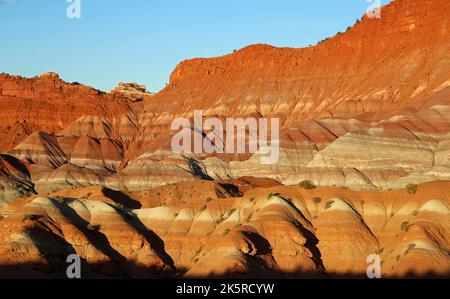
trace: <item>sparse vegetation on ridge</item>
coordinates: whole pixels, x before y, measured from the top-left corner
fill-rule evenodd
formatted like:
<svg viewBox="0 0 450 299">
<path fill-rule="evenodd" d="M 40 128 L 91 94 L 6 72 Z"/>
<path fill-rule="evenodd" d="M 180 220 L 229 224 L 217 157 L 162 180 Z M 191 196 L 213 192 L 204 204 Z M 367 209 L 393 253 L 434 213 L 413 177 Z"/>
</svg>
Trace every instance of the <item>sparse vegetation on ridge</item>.
<svg viewBox="0 0 450 299">
<path fill-rule="evenodd" d="M 317 188 L 317 187 L 312 181 L 308 180 L 305 180 L 301 182 L 300 181 L 299 186 L 306 190 L 312 190 Z"/>
</svg>

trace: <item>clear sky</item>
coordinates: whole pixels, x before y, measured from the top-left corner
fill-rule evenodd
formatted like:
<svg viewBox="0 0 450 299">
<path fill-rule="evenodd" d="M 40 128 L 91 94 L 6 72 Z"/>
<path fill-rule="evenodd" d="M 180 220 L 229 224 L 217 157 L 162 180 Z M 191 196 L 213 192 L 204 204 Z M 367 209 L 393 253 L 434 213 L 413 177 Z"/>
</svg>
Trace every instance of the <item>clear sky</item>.
<svg viewBox="0 0 450 299">
<path fill-rule="evenodd" d="M 119 82 L 136 82 L 146 85 L 149 90 L 157 91 L 163 88 L 176 64 L 187 58 L 220 56 L 250 44 L 263 43 L 279 46 L 300 47 L 312 44 L 339 31 L 343 31 L 365 13 L 370 4 L 367 0 L 81 0 L 81 19 L 69 19 L 66 14 L 68 0 L 0 0 L 0 25 L 2 29 L 0 45 L 0 72 L 30 77 L 49 71 L 57 72 L 65 80 L 71 82 L 77 81 L 105 91 L 111 90 Z M 390 0 L 381 0 L 383 5 Z"/>
</svg>

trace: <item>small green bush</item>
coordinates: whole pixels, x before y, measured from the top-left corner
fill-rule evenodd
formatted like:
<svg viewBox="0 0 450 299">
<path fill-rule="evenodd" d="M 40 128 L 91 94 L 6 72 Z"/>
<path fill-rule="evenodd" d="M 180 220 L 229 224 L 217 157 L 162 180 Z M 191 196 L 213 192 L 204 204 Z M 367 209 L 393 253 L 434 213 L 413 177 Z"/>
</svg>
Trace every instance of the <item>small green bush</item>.
<svg viewBox="0 0 450 299">
<path fill-rule="evenodd" d="M 307 180 L 301 182 L 300 181 L 299 186 L 306 190 L 312 190 L 317 188 L 318 187 L 314 185 L 311 181 Z"/>
<path fill-rule="evenodd" d="M 334 203 L 336 201 L 331 200 L 329 201 L 327 201 L 325 207 L 325 209 L 330 209 Z"/>
<path fill-rule="evenodd" d="M 408 184 L 406 187 L 407 192 L 412 195 L 416 194 L 418 189 L 418 185 L 412 184 Z"/>
<path fill-rule="evenodd" d="M 319 197 L 314 197 L 313 201 L 314 201 L 315 204 L 317 204 L 321 203 L 322 199 Z"/>
<path fill-rule="evenodd" d="M 60 204 L 63 205 L 65 204 L 65 199 L 63 197 L 57 196 L 58 197 L 54 197 L 53 199 Z"/>
<path fill-rule="evenodd" d="M 231 215 L 235 213 L 236 209 L 237 208 L 234 208 L 230 209 L 227 213 L 227 218 L 231 216 Z"/>
<path fill-rule="evenodd" d="M 252 218 L 253 218 L 253 214 L 255 213 L 251 212 L 247 217 L 246 219 L 246 223 L 250 223 Z"/>
<path fill-rule="evenodd" d="M 223 214 L 221 217 L 215 220 L 216 225 L 219 225 L 225 221 L 226 219 Z"/>
<path fill-rule="evenodd" d="M 101 228 L 101 226 L 100 225 L 96 225 L 88 224 L 86 228 L 88 231 L 92 232 L 96 232 L 100 230 Z"/>
<path fill-rule="evenodd" d="M 401 230 L 406 233 L 407 232 L 408 232 L 411 226 L 412 225 L 408 222 L 406 221 L 402 223 L 401 226 Z"/>
<path fill-rule="evenodd" d="M 87 230 L 91 232 L 98 232 L 101 228 L 99 224 L 95 224 L 95 225 L 89 223 L 86 227 Z"/>
</svg>

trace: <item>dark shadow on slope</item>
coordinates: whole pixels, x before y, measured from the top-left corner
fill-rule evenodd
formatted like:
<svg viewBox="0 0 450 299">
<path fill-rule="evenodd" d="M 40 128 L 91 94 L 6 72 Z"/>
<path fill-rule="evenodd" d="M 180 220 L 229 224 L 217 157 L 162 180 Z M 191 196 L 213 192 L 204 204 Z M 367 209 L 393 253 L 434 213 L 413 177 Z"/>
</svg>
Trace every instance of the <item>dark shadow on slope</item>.
<svg viewBox="0 0 450 299">
<path fill-rule="evenodd" d="M 128 208 L 133 209 L 140 209 L 143 205 L 138 201 L 131 198 L 127 195 L 119 191 L 117 191 L 107 188 L 102 188 L 102 191 L 103 195 L 112 200 L 116 203 Z"/>
<path fill-rule="evenodd" d="M 184 157 L 185 160 L 188 164 L 191 172 L 193 176 L 197 177 L 203 180 L 212 181 L 214 181 L 214 179 L 207 174 L 200 165 L 198 161 L 192 158 Z"/>
<path fill-rule="evenodd" d="M 220 183 L 217 185 L 222 188 L 225 192 L 225 193 L 219 188 L 216 189 L 216 195 L 220 198 L 221 198 L 234 197 L 232 198 L 242 197 L 243 195 L 239 188 L 239 187 L 236 186 L 232 184 Z"/>
<path fill-rule="evenodd" d="M 342 274 L 334 273 L 327 273 L 327 277 L 319 273 L 306 271 L 261 273 L 261 271 L 255 271 L 247 273 L 236 273 L 230 272 L 220 276 L 179 277 L 172 271 L 162 271 L 156 274 L 148 270 L 150 268 L 131 262 L 121 264 L 134 270 L 137 273 L 146 273 L 143 275 L 132 277 L 123 272 L 109 273 L 108 274 L 96 272 L 95 269 L 111 268 L 111 263 L 99 263 L 83 264 L 82 275 L 82 279 L 128 279 L 132 278 L 141 279 L 154 279 L 158 280 L 163 279 L 212 280 L 237 279 L 296 279 L 304 279 L 308 280 L 313 279 L 326 280 L 333 279 L 368 280 L 367 276 L 363 275 Z M 26 263 L 25 264 L 5 265 L 0 265 L 0 279 L 67 279 L 66 270 L 62 269 L 59 271 L 51 272 L 39 271 L 45 267 L 45 265 L 41 265 Z M 438 279 L 447 280 L 450 276 L 450 272 L 446 274 L 441 275 L 431 272 L 422 275 L 418 275 L 413 272 L 409 272 L 402 276 L 386 276 L 382 279 Z"/>
<path fill-rule="evenodd" d="M 118 263 L 122 263 L 126 261 L 126 258 L 113 248 L 110 244 L 107 238 L 100 230 L 94 229 L 89 230 L 90 224 L 85 220 L 78 215 L 75 210 L 70 207 L 66 205 L 57 204 L 55 205 L 66 218 L 79 230 L 85 235 L 89 242 L 91 244 L 98 250 L 110 258 L 114 262 Z"/>
<path fill-rule="evenodd" d="M 306 239 L 305 247 L 309 249 L 313 256 L 312 258 L 318 268 L 323 272 L 325 272 L 325 267 L 322 260 L 321 252 L 317 246 L 319 242 L 318 238 L 309 230 L 300 223 L 296 222 L 295 225 Z M 299 214 L 301 218 L 302 218 L 307 222 L 313 227 L 313 226 L 307 219 L 301 211 L 293 204 L 291 200 L 289 200 L 282 195 L 278 195 L 282 198 Z"/>
<path fill-rule="evenodd" d="M 7 162 L 11 165 L 16 169 L 27 176 L 30 177 L 30 173 L 26 166 L 19 160 L 16 158 L 12 156 L 4 154 L 0 154 L 0 158 L 4 159 Z"/>
<path fill-rule="evenodd" d="M 72 245 L 63 238 L 53 232 L 49 225 L 52 225 L 50 219 L 43 216 L 34 219 L 33 226 L 26 228 L 26 232 L 33 242 L 42 257 L 46 260 L 47 264 L 45 265 L 37 264 L 31 264 L 23 270 L 32 271 L 42 271 L 50 274 L 59 271 L 65 271 L 66 267 L 66 260 L 69 255 L 76 253 Z"/>
<path fill-rule="evenodd" d="M 247 260 L 249 263 L 249 267 L 251 271 L 257 273 L 262 276 L 275 275 L 276 271 L 271 268 L 268 263 L 269 259 L 271 262 L 271 264 L 276 264 L 275 260 L 272 254 L 272 248 L 270 242 L 262 236 L 256 233 L 245 231 L 241 232 L 245 238 L 251 242 L 251 244 L 247 243 L 250 247 L 255 246 L 255 248 L 252 248 L 252 251 L 250 255 L 246 255 Z"/>
<path fill-rule="evenodd" d="M 164 242 L 157 234 L 150 230 L 143 224 L 139 218 L 135 216 L 132 212 L 119 208 L 115 206 L 112 206 L 122 217 L 125 222 L 139 232 L 151 246 L 152 248 L 162 260 L 165 264 L 169 265 L 173 270 L 175 267 L 174 261 L 166 251 Z"/>
</svg>

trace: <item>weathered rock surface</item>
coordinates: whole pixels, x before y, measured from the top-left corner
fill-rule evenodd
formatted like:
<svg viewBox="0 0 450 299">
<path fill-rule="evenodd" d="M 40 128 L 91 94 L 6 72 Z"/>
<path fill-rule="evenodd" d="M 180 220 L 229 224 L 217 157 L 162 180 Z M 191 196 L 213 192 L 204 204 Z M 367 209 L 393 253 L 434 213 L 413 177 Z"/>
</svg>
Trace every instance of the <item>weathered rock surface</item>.
<svg viewBox="0 0 450 299">
<path fill-rule="evenodd" d="M 119 194 L 107 189 L 90 188 L 59 192 L 46 197 L 36 197 L 12 202 L 10 206 L 11 214 L 0 221 L 2 231 L 0 245 L 0 268 L 5 269 L 10 265 L 21 264 L 25 267 L 16 268 L 16 275 L 27 273 L 32 276 L 63 275 L 65 256 L 75 252 L 83 258 L 83 274 L 95 277 L 145 277 L 182 275 L 186 277 L 285 277 L 365 276 L 367 268 L 367 256 L 378 253 L 382 260 L 382 273 L 384 277 L 436 275 L 447 276 L 450 270 L 450 208 L 446 191 L 450 186 L 448 181 L 419 185 L 414 194 L 405 190 L 379 192 L 329 188 L 306 189 L 283 186 L 267 181 L 253 182 L 243 179 L 241 188 L 225 181 L 218 185 L 201 182 L 196 184 L 182 183 L 131 194 Z M 217 191 L 225 185 L 247 190 L 236 197 L 221 197 Z M 141 202 L 141 208 L 133 209 L 114 201 L 122 198 L 129 204 Z"/>
<path fill-rule="evenodd" d="M 134 102 L 139 102 L 149 98 L 154 95 L 148 91 L 144 85 L 140 85 L 136 83 L 123 83 L 121 82 L 115 89 L 110 92 L 113 94 L 119 94 Z"/>
<path fill-rule="evenodd" d="M 349 30 L 314 47 L 296 49 L 254 45 L 223 57 L 187 60 L 176 67 L 166 88 L 154 96 L 137 84 L 122 84 L 109 94 L 77 83 L 66 83 L 53 72 L 29 79 L 0 74 L 0 134 L 0 201 L 0 276 L 63 275 L 67 254 L 75 253 L 82 257 L 84 274 L 95 277 L 235 276 L 254 277 L 294 276 L 309 277 L 365 275 L 368 255 L 376 253 L 382 257 L 384 276 L 450 275 L 449 235 L 450 143 L 450 2 L 446 0 L 396 0 L 382 9 L 382 19 L 364 18 Z M 171 148 L 172 132 L 169 125 L 178 117 L 192 119 L 194 110 L 203 110 L 203 117 L 279 118 L 281 126 L 279 137 L 280 153 L 278 163 L 261 165 L 261 154 L 175 154 Z"/>
</svg>

